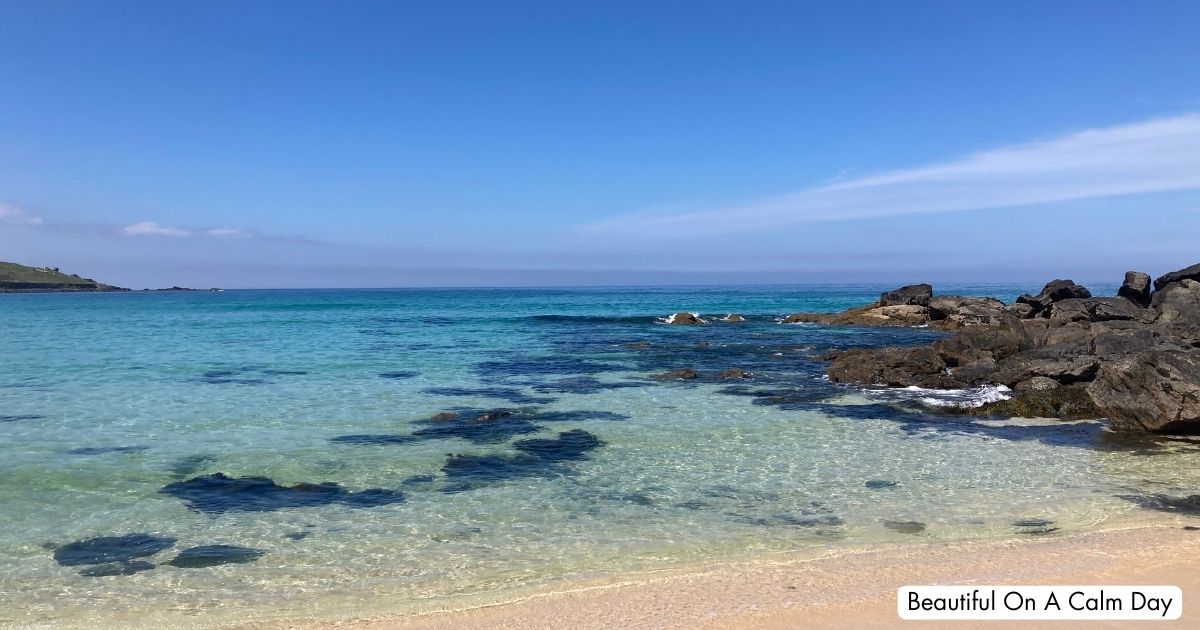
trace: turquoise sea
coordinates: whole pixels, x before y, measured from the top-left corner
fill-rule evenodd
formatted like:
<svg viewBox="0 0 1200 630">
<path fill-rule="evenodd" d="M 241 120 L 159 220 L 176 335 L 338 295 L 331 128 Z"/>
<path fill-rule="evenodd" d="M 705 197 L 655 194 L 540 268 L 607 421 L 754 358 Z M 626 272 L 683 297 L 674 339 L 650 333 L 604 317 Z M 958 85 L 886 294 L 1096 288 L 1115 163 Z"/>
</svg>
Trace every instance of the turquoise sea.
<svg viewBox="0 0 1200 630">
<path fill-rule="evenodd" d="M 881 286 L 236 291 L 183 293 L 0 295 L 0 625 L 206 625 L 279 617 L 395 613 L 498 600 L 518 590 L 770 553 L 996 537 L 1053 536 L 1175 518 L 1138 507 L 1137 495 L 1193 493 L 1200 476 L 1193 444 L 1114 435 L 1096 424 L 963 418 L 942 413 L 938 405 L 968 401 L 997 392 L 877 391 L 828 383 L 819 355 L 838 347 L 923 343 L 941 334 L 927 329 L 855 329 L 777 323 L 787 312 L 842 309 L 877 299 Z M 689 327 L 662 324 L 660 317 L 691 310 L 712 321 L 736 311 L 749 321 Z M 942 286 L 938 292 L 1012 297 L 1033 286 Z M 696 380 L 656 380 L 652 375 L 679 368 L 696 369 Z M 750 372 L 750 379 L 719 379 L 731 367 Z"/>
</svg>

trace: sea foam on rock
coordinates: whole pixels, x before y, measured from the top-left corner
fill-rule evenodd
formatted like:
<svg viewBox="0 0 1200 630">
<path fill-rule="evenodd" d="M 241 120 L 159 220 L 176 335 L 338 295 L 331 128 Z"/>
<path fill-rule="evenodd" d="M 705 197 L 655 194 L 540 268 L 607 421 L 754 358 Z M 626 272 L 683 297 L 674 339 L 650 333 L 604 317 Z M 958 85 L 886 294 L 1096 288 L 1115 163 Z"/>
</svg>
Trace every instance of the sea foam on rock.
<svg viewBox="0 0 1200 630">
<path fill-rule="evenodd" d="M 790 320 L 830 324 L 897 325 L 897 321 L 881 316 L 882 308 L 925 308 L 931 324 L 956 334 L 923 347 L 857 348 L 829 353 L 827 375 L 832 382 L 938 389 L 961 389 L 1003 385 L 1018 392 L 1009 399 L 980 405 L 977 412 L 983 414 L 1083 418 L 1108 418 L 1113 429 L 1173 433 L 1200 433 L 1200 280 L 1200 264 L 1159 277 L 1151 294 L 1146 273 L 1127 273 L 1119 297 L 1093 297 L 1089 290 L 1069 280 L 1053 280 L 1036 297 L 1025 293 L 1013 306 L 988 298 L 932 297 L 928 306 L 884 307 L 878 303 L 834 314 L 790 316 Z"/>
</svg>

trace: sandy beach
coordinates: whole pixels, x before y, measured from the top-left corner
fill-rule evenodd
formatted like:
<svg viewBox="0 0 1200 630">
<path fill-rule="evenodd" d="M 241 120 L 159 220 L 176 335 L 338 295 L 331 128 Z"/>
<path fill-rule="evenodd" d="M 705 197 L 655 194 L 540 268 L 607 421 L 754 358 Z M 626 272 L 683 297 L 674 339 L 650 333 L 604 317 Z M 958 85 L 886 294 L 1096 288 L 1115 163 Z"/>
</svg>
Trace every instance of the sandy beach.
<svg viewBox="0 0 1200 630">
<path fill-rule="evenodd" d="M 357 630 L 412 629 L 510 628 L 514 629 L 697 628 L 708 630 L 743 628 L 888 628 L 908 624 L 923 628 L 1022 627 L 1028 622 L 903 622 L 896 614 L 895 589 L 908 584 L 1051 584 L 1177 585 L 1184 591 L 1184 615 L 1176 622 L 1037 622 L 1044 628 L 1149 627 L 1165 623 L 1192 628 L 1200 618 L 1187 598 L 1200 590 L 1200 531 L 1163 526 L 1065 536 L 920 545 L 845 552 L 809 559 L 774 557 L 751 562 L 724 564 L 684 572 L 638 577 L 605 584 L 583 584 L 527 595 L 504 603 L 407 617 L 279 622 L 241 628 L 352 628 Z"/>
</svg>

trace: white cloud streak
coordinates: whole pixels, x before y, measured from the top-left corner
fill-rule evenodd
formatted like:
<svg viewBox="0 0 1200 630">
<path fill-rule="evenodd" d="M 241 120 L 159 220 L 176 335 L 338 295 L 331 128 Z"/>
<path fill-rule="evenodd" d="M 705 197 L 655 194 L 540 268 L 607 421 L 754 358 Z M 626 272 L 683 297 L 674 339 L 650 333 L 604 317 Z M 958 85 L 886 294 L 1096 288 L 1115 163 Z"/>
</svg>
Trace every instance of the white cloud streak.
<svg viewBox="0 0 1200 630">
<path fill-rule="evenodd" d="M 1117 126 L 1081 131 L 1056 138 L 987 150 L 944 163 L 893 171 L 832 183 L 729 207 L 689 212 L 628 214 L 582 227 L 588 233 L 631 234 L 653 237 L 700 236 L 733 232 L 760 231 L 800 224 L 1031 205 L 1123 195 L 1162 192 L 1200 188 L 1200 114 L 1188 114 Z"/>
<path fill-rule="evenodd" d="M 192 235 L 192 231 L 177 228 L 159 225 L 158 223 L 148 221 L 144 221 L 127 226 L 123 228 L 123 233 L 128 236 L 157 236 L 188 237 Z"/>
<path fill-rule="evenodd" d="M 0 221 L 13 224 L 36 225 L 40 225 L 44 223 L 43 219 L 32 215 L 22 208 L 15 205 L 0 203 Z"/>
<path fill-rule="evenodd" d="M 222 227 L 206 229 L 205 234 L 212 237 L 221 238 L 249 238 L 252 234 L 246 230 L 240 228 Z"/>
</svg>

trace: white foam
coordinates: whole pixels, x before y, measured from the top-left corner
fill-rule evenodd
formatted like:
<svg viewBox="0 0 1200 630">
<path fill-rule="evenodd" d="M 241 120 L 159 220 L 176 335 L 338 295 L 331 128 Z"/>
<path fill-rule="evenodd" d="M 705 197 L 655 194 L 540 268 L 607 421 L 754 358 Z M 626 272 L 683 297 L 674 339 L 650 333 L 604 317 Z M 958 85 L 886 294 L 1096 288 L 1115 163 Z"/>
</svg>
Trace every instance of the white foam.
<svg viewBox="0 0 1200 630">
<path fill-rule="evenodd" d="M 938 407 L 977 408 L 987 404 L 1002 401 L 1011 398 L 1011 389 L 1004 385 L 985 385 L 980 387 L 960 389 L 930 389 L 911 386 L 902 388 L 874 389 L 864 390 L 869 397 L 891 399 L 914 399 L 926 405 Z"/>
</svg>

